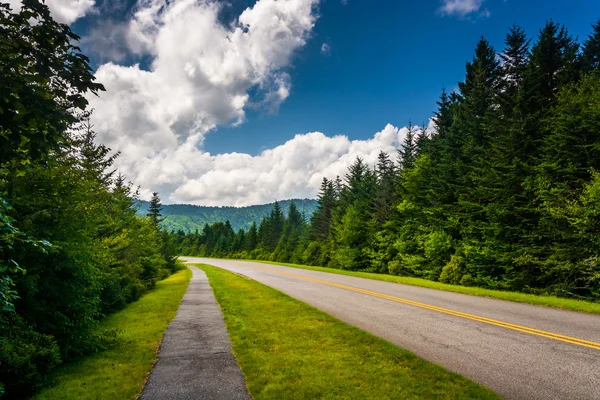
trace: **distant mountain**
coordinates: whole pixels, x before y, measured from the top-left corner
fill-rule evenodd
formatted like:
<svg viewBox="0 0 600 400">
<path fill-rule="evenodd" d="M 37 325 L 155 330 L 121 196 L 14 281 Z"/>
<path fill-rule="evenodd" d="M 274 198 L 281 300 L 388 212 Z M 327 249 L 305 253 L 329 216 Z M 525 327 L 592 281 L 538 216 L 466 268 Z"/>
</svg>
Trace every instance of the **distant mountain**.
<svg viewBox="0 0 600 400">
<path fill-rule="evenodd" d="M 224 222 L 229 220 L 232 226 L 236 231 L 241 228 L 248 229 L 254 221 L 259 224 L 262 218 L 270 214 L 274 203 L 250 206 L 244 207 L 219 207 L 188 205 L 181 204 L 167 205 L 163 205 L 162 215 L 166 218 L 162 224 L 168 231 L 177 231 L 181 229 L 185 232 L 194 232 L 197 228 L 200 232 L 206 223 L 210 225 L 219 222 Z M 316 209 L 318 203 L 316 200 L 308 199 L 292 199 L 278 202 L 286 215 L 290 202 L 294 202 L 300 211 L 310 218 Z M 137 202 L 139 215 L 145 215 L 150 202 L 142 201 Z"/>
</svg>

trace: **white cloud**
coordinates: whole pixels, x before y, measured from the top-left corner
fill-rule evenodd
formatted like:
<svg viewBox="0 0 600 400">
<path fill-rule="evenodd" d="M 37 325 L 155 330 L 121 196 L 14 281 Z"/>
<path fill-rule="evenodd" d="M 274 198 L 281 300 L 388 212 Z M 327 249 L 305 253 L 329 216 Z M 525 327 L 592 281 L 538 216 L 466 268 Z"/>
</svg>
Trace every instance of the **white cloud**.
<svg viewBox="0 0 600 400">
<path fill-rule="evenodd" d="M 86 52 L 88 51 L 96 55 L 100 62 L 104 62 L 108 61 L 119 62 L 125 60 L 128 55 L 129 51 L 127 44 L 128 27 L 124 24 L 108 19 L 95 26 L 90 28 L 86 35 L 80 41 L 81 46 Z"/>
<path fill-rule="evenodd" d="M 178 162 L 169 168 L 162 167 L 162 171 L 168 170 L 178 174 L 182 173 L 188 177 L 165 201 L 172 203 L 187 203 L 207 205 L 232 205 L 241 206 L 264 203 L 279 199 L 315 197 L 323 177 L 334 178 L 339 175 L 343 177 L 351 163 L 359 156 L 371 165 L 375 165 L 379 151 L 384 151 L 396 158 L 396 150 L 401 144 L 407 132 L 406 128 L 399 129 L 389 124 L 384 129 L 367 140 L 350 140 L 345 136 L 328 137 L 319 132 L 299 134 L 282 145 L 264 151 L 255 157 L 247 154 L 234 153 L 211 155 L 195 148 L 179 149 L 177 156 Z M 149 177 L 156 174 L 152 171 L 148 171 Z"/>
<path fill-rule="evenodd" d="M 90 97 L 90 106 L 96 110 L 92 118 L 99 141 L 120 152 L 118 166 L 127 177 L 144 188 L 161 191 L 165 199 L 182 186 L 193 187 L 188 182 L 211 170 L 213 157 L 199 149 L 206 134 L 219 125 L 243 123 L 246 107 L 263 107 L 273 111 L 291 94 L 291 78 L 286 72 L 296 51 L 304 46 L 317 19 L 315 8 L 319 0 L 260 0 L 251 8 L 244 10 L 233 25 L 225 26 L 217 20 L 221 4 L 213 1 L 181 0 L 139 0 L 132 18 L 126 25 L 126 35 L 129 51 L 151 59 L 149 70 L 143 70 L 139 65 L 125 66 L 110 62 L 99 66 L 95 77 L 108 89 L 98 97 Z M 250 98 L 249 89 L 258 94 Z M 240 156 L 222 156 L 228 159 Z"/>
<path fill-rule="evenodd" d="M 327 56 L 331 54 L 331 48 L 329 44 L 325 42 L 321 45 L 321 54 L 326 55 L 328 55 Z"/>
<path fill-rule="evenodd" d="M 442 4 L 439 11 L 442 15 L 455 15 L 461 17 L 465 17 L 474 13 L 479 12 L 482 6 L 484 0 L 442 0 Z M 484 16 L 489 16 L 489 10 L 484 10 L 483 12 Z"/>
<path fill-rule="evenodd" d="M 46 0 L 45 2 L 48 6 L 54 19 L 59 22 L 67 24 L 70 24 L 79 18 L 83 17 L 87 13 L 94 7 L 95 1 L 93 0 Z M 20 0 L 8 0 L 9 3 L 14 13 L 20 10 L 23 2 Z"/>
</svg>

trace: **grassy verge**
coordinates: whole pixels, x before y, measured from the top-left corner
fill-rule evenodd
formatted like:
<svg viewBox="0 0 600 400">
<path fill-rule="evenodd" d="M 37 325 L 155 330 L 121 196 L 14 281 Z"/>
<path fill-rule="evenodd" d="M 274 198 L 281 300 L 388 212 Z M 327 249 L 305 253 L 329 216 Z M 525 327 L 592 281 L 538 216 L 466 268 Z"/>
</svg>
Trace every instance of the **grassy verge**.
<svg viewBox="0 0 600 400">
<path fill-rule="evenodd" d="M 34 398 L 40 400 L 135 399 L 140 392 L 154 362 L 157 349 L 167 325 L 174 317 L 191 277 L 191 271 L 187 268 L 157 283 L 155 289 L 124 309 L 108 317 L 101 323 L 101 328 L 110 329 L 117 329 L 121 332 L 119 344 L 107 351 L 91 355 L 80 360 L 66 365 L 58 369 L 51 378 L 55 385 L 42 391 Z"/>
<path fill-rule="evenodd" d="M 249 392 L 255 400 L 310 399 L 498 399 L 493 392 L 467 379 L 417 357 L 413 354 L 359 329 L 346 324 L 316 309 L 257 282 L 208 265 L 202 265 L 223 312 L 235 354 L 245 376 Z"/>
<path fill-rule="evenodd" d="M 337 274 L 384 281 L 428 288 L 478 296 L 544 306 L 594 314 L 600 314 L 600 303 L 572 299 L 568 299 L 551 296 L 540 296 L 531 294 L 487 289 L 475 287 L 470 287 L 446 284 L 419 278 L 397 276 L 384 274 L 350 271 L 331 268 L 308 266 L 295 264 L 258 260 L 236 260 L 239 261 L 250 261 L 296 268 Z"/>
</svg>

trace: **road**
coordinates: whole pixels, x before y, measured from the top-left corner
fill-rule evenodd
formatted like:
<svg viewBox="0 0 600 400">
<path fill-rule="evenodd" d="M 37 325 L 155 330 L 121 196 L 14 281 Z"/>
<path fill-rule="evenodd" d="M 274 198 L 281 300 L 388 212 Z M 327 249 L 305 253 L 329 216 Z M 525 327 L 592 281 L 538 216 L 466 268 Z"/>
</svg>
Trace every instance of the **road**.
<svg viewBox="0 0 600 400">
<path fill-rule="evenodd" d="M 600 399 L 600 316 L 429 289 L 354 277 L 252 262 L 195 258 L 185 258 L 189 262 L 210 264 L 248 277 L 276 289 L 317 308 L 339 319 L 385 339 L 422 357 L 481 383 L 507 399 Z"/>
</svg>

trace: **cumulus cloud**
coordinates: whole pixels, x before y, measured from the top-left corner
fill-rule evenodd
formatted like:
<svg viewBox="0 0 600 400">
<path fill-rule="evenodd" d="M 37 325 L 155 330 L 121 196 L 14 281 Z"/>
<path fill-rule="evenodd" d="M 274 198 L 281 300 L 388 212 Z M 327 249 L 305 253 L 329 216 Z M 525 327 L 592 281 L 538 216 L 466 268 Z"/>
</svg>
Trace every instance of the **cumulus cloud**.
<svg viewBox="0 0 600 400">
<path fill-rule="evenodd" d="M 407 132 L 406 128 L 400 129 L 389 124 L 385 128 L 367 140 L 350 140 L 345 136 L 329 137 L 319 132 L 299 134 L 282 145 L 264 151 L 256 156 L 238 153 L 211 155 L 200 150 L 191 148 L 179 152 L 182 162 L 173 169 L 184 173 L 189 178 L 172 192 L 168 202 L 210 205 L 229 205 L 242 206 L 269 202 L 278 199 L 315 197 L 323 177 L 332 178 L 343 176 L 356 157 L 362 157 L 369 165 L 375 165 L 379 151 L 384 151 L 394 157 Z M 193 166 L 184 161 L 195 162 Z"/>
<path fill-rule="evenodd" d="M 86 35 L 80 41 L 82 48 L 95 54 L 100 62 L 108 62 L 106 61 L 120 62 L 126 59 L 130 51 L 127 45 L 128 30 L 127 25 L 109 19 L 101 21 L 101 23 L 89 29 Z"/>
<path fill-rule="evenodd" d="M 331 47 L 328 43 L 324 42 L 321 46 L 321 54 L 325 55 L 327 56 L 331 54 Z"/>
<path fill-rule="evenodd" d="M 484 0 L 442 0 L 442 4 L 439 11 L 442 15 L 454 15 L 463 18 L 480 11 Z M 489 10 L 484 10 L 482 14 L 484 16 L 489 16 Z"/>
<path fill-rule="evenodd" d="M 54 19 L 59 22 L 69 24 L 82 17 L 94 7 L 95 1 L 93 0 L 46 0 L 45 2 L 48 6 Z M 8 0 L 12 10 L 15 12 L 21 9 L 22 4 L 22 0 Z"/>
<path fill-rule="evenodd" d="M 126 66 L 111 62 L 101 65 L 95 75 L 107 89 L 98 97 L 90 97 L 90 106 L 95 109 L 93 120 L 99 141 L 122 153 L 117 166 L 132 180 L 143 187 L 161 191 L 165 199 L 172 193 L 188 193 L 192 185 L 189 181 L 210 173 L 213 157 L 200 150 L 205 135 L 219 125 L 240 124 L 245 121 L 245 109 L 249 107 L 263 107 L 273 112 L 290 95 L 292 84 L 286 68 L 290 66 L 294 53 L 306 44 L 317 18 L 316 9 L 319 0 L 260 0 L 253 6 L 243 11 L 232 25 L 225 26 L 218 19 L 222 4 L 214 1 L 180 0 L 139 0 L 131 18 L 125 25 L 125 38 L 130 52 L 151 60 L 147 70 L 138 65 Z M 178 189 L 184 184 L 188 192 Z M 223 159 L 240 157 L 232 154 Z M 179 198 L 191 199 L 188 195 Z"/>
</svg>

